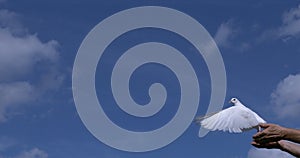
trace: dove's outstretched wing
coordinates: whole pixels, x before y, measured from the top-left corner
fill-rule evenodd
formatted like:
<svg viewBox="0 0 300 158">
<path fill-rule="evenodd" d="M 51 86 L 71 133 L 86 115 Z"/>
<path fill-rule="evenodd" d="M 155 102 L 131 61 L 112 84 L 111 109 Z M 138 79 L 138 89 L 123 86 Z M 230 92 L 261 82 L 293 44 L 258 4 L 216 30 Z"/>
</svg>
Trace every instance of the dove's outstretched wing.
<svg viewBox="0 0 300 158">
<path fill-rule="evenodd" d="M 200 118 L 196 118 L 196 122 L 198 122 L 202 126 L 207 129 L 213 131 L 218 130 L 229 131 L 230 133 L 234 132 L 235 133 L 239 133 L 245 130 L 251 129 L 257 127 L 259 123 L 264 123 L 265 121 L 256 114 L 256 113 L 244 106 L 234 106 L 229 108 L 228 108 L 210 116 Z"/>
</svg>

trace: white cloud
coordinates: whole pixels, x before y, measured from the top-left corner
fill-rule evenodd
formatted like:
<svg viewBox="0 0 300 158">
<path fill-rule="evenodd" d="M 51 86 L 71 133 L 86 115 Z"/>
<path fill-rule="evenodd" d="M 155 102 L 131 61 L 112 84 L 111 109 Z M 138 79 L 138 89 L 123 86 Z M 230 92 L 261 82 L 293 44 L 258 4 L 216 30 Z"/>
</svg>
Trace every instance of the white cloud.
<svg viewBox="0 0 300 158">
<path fill-rule="evenodd" d="M 12 156 L 0 155 L 0 158 L 48 158 L 48 154 L 44 151 L 40 149 L 37 148 L 33 148 L 33 149 L 26 151 L 24 151 L 18 154 L 19 155 Z"/>
<path fill-rule="evenodd" d="M 0 28 L 5 28 L 7 29 L 14 34 L 25 34 L 26 32 L 26 28 L 24 27 L 23 26 L 20 21 L 21 17 L 19 14 L 10 11 L 5 9 L 1 9 L 0 12 Z"/>
<path fill-rule="evenodd" d="M 36 96 L 36 93 L 34 87 L 27 82 L 13 82 L 11 83 L 0 83 L 0 122 L 4 122 L 8 118 L 11 111 L 15 110 L 18 106 L 22 104 L 27 103 L 34 100 Z"/>
<path fill-rule="evenodd" d="M 234 20 L 231 19 L 226 22 L 221 24 L 218 29 L 214 37 L 214 39 L 218 46 L 221 47 L 228 48 L 243 52 L 244 51 L 249 49 L 250 48 L 250 44 L 246 42 L 237 41 L 237 37 L 241 35 L 241 30 L 234 21 Z"/>
<path fill-rule="evenodd" d="M 48 154 L 44 151 L 37 148 L 34 148 L 28 151 L 25 151 L 16 156 L 15 158 L 48 158 Z"/>
<path fill-rule="evenodd" d="M 47 42 L 43 42 L 38 38 L 36 34 L 29 34 L 19 21 L 20 16 L 13 12 L 6 10 L 0 10 L 0 122 L 7 120 L 12 113 L 17 110 L 21 105 L 25 105 L 32 102 L 40 97 L 45 93 L 49 91 L 56 90 L 60 87 L 64 78 L 58 67 L 59 61 L 59 54 L 58 47 L 59 45 L 57 41 L 53 40 Z"/>
<path fill-rule="evenodd" d="M 2 136 L 0 138 L 0 158 L 48 158 L 48 154 L 44 151 L 36 147 L 32 148 L 31 150 L 27 150 L 21 149 L 19 148 L 23 148 L 28 145 L 24 144 L 21 144 L 19 143 L 14 139 L 8 137 Z M 14 151 L 14 153 L 9 154 L 10 156 L 7 155 L 7 151 Z"/>
<path fill-rule="evenodd" d="M 279 36 L 282 37 L 287 36 L 300 37 L 300 5 L 296 8 L 294 8 L 283 14 L 282 21 L 283 24 L 282 25 L 279 29 Z"/>
<path fill-rule="evenodd" d="M 34 66 L 39 63 L 45 61 L 55 61 L 58 57 L 58 53 L 56 49 L 57 45 L 58 45 L 56 41 L 51 41 L 46 43 L 42 43 L 35 35 L 28 35 L 24 37 L 16 37 L 11 34 L 7 29 L 0 29 L 0 74 L 5 74 L 0 76 L 0 82 L 10 80 L 26 75 L 34 70 Z"/>
<path fill-rule="evenodd" d="M 297 8 L 293 8 L 288 11 L 282 14 L 281 25 L 277 27 L 269 29 L 263 32 L 259 38 L 258 37 L 258 42 L 261 42 L 269 40 L 275 40 L 280 39 L 284 41 L 287 41 L 292 38 L 300 38 L 300 4 Z"/>
<path fill-rule="evenodd" d="M 59 53 L 57 49 L 59 45 L 57 41 L 53 40 L 47 42 L 43 42 L 34 34 L 30 34 L 25 31 L 21 31 L 26 29 L 20 24 L 19 19 L 20 16 L 13 12 L 6 10 L 0 10 L 0 75 L 0 82 L 9 81 L 16 79 L 22 78 L 24 76 L 28 76 L 31 72 L 35 70 L 34 67 L 38 64 L 48 63 L 47 62 L 53 63 L 57 62 L 59 57 Z"/>
<path fill-rule="evenodd" d="M 296 74 L 298 75 L 290 75 L 284 79 L 278 84 L 276 89 L 271 95 L 271 101 L 274 107 L 275 112 L 279 118 L 299 118 L 300 108 L 300 92 L 299 94 L 300 86 L 300 74 Z"/>
<path fill-rule="evenodd" d="M 248 153 L 248 158 L 294 158 L 294 156 L 293 156 L 288 153 L 282 151 L 278 149 L 263 149 L 251 148 Z"/>
<path fill-rule="evenodd" d="M 14 26 L 18 26 L 16 25 L 20 26 L 21 25 L 18 20 L 17 21 L 19 15 L 18 15 L 14 12 L 8 11 L 10 10 L 2 9 L 0 11 L 0 25 L 1 27 Z"/>
<path fill-rule="evenodd" d="M 219 45 L 217 46 L 227 47 L 231 47 L 231 40 L 234 36 L 237 33 L 233 30 L 236 30 L 233 28 L 233 24 L 232 20 L 228 20 L 230 21 L 221 24 L 218 29 L 214 37 L 215 42 Z"/>
</svg>

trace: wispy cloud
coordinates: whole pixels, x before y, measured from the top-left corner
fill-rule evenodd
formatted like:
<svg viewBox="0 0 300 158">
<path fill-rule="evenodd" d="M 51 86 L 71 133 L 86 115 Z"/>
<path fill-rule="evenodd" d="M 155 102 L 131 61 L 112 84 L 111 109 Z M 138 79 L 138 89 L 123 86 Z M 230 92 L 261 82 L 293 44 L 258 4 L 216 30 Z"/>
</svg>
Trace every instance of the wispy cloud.
<svg viewBox="0 0 300 158">
<path fill-rule="evenodd" d="M 299 116 L 300 110 L 300 97 L 299 93 L 300 87 L 300 74 L 296 74 L 298 75 L 290 75 L 281 81 L 280 82 L 275 90 L 271 95 L 271 103 L 272 103 L 274 107 L 273 108 L 275 112 L 279 118 L 300 118 Z"/>
<path fill-rule="evenodd" d="M 50 90 L 57 89 L 61 84 L 65 76 L 60 71 L 57 65 L 59 64 L 59 54 L 58 47 L 59 45 L 57 41 L 53 40 L 47 42 L 43 42 L 38 38 L 36 34 L 29 34 L 19 21 L 19 17 L 16 13 L 6 10 L 0 10 L 0 95 L 0 122 L 6 121 L 9 116 L 21 105 L 27 104 L 42 96 L 42 94 Z"/>
<path fill-rule="evenodd" d="M 276 40 L 281 40 L 285 42 L 289 40 L 294 38 L 296 39 L 300 38 L 300 4 L 298 7 L 290 9 L 282 14 L 281 23 L 275 27 L 262 30 L 261 29 L 258 24 L 249 24 L 245 26 L 241 26 L 236 20 L 231 19 L 223 23 L 219 26 L 217 31 L 214 37 L 215 41 L 218 45 L 220 47 L 226 48 L 243 52 L 248 50 L 254 46 L 259 45 L 266 42 Z M 248 39 L 246 40 L 241 40 L 242 39 Z"/>
<path fill-rule="evenodd" d="M 235 30 L 233 26 L 233 20 L 230 20 L 226 22 L 221 24 L 218 29 L 214 37 L 215 42 L 219 45 L 217 46 L 226 47 L 231 47 L 231 41 L 233 37 L 234 37 L 237 32 Z"/>
<path fill-rule="evenodd" d="M 17 158 L 48 158 L 48 154 L 44 151 L 37 148 L 34 148 L 28 151 L 25 151 L 14 157 Z"/>
<path fill-rule="evenodd" d="M 34 148 L 32 149 L 20 152 L 19 154 L 13 156 L 9 156 L 3 155 L 0 154 L 0 158 L 48 158 L 48 153 L 47 153 L 44 151 L 38 148 Z"/>
<path fill-rule="evenodd" d="M 11 33 L 15 34 L 19 34 L 25 32 L 26 32 L 26 28 L 24 27 L 20 21 L 21 17 L 22 16 L 16 13 L 5 9 L 1 9 L 0 12 L 0 26 L 3 30 L 3 28 L 8 29 Z"/>
<path fill-rule="evenodd" d="M 278 149 L 263 149 L 251 148 L 248 153 L 248 158 L 270 158 L 268 157 L 273 158 L 293 158 L 295 157 L 291 155 Z"/>
<path fill-rule="evenodd" d="M 226 22 L 222 23 L 219 27 L 214 37 L 214 39 L 218 46 L 221 47 L 228 48 L 240 51 L 244 51 L 248 49 L 250 46 L 247 42 L 243 42 L 239 41 L 237 44 L 237 39 L 241 34 L 242 30 L 241 29 L 232 18 Z"/>
<path fill-rule="evenodd" d="M 13 35 L 9 30 L 5 29 L 0 29 L 0 75 L 1 73 L 0 81 L 10 81 L 15 79 L 29 74 L 35 70 L 35 66 L 40 63 L 47 62 L 53 62 L 57 61 L 59 52 L 57 50 L 58 43 L 55 41 L 51 41 L 46 43 L 42 43 L 35 35 L 28 35 L 20 37 Z"/>
<path fill-rule="evenodd" d="M 284 41 L 286 41 L 292 38 L 299 38 L 300 36 L 300 4 L 298 7 L 290 9 L 290 10 L 282 14 L 281 25 L 277 27 L 264 31 L 260 37 L 258 38 L 260 43 L 261 42 L 268 40 L 275 40 L 280 39 Z"/>
<path fill-rule="evenodd" d="M 300 4 L 297 8 L 293 8 L 287 12 L 283 14 L 282 21 L 283 24 L 282 25 L 279 29 L 279 35 L 280 37 L 291 36 L 299 38 L 300 36 Z"/>
<path fill-rule="evenodd" d="M 26 149 L 27 150 L 19 149 L 24 147 L 24 144 L 21 144 L 19 143 L 15 140 L 11 138 L 2 136 L 1 138 L 0 136 L 0 158 L 48 158 L 48 153 L 36 147 L 31 148 L 30 150 Z M 8 152 L 6 151 L 13 151 L 16 153 L 12 154 L 4 154 Z M 26 144 L 25 146 L 27 146 Z"/>
<path fill-rule="evenodd" d="M 37 93 L 36 95 L 35 89 L 32 85 L 27 82 L 23 81 L 23 82 L 2 83 L 0 85 L 0 121 L 6 121 L 9 116 L 10 113 L 14 110 L 20 105 L 35 100 Z"/>
</svg>

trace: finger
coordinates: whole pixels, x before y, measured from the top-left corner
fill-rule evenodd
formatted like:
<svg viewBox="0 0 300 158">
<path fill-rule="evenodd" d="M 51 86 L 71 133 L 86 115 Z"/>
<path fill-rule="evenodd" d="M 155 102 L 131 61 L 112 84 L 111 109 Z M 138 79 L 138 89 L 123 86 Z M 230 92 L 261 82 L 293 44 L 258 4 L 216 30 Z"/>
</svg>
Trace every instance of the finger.
<svg viewBox="0 0 300 158">
<path fill-rule="evenodd" d="M 258 143 L 262 144 L 266 144 L 272 142 L 278 141 L 279 140 L 272 137 L 263 136 L 263 137 L 253 139 Z"/>
<path fill-rule="evenodd" d="M 272 124 L 264 123 L 260 123 L 259 126 L 263 128 L 267 128 Z"/>
<path fill-rule="evenodd" d="M 265 143 L 265 147 L 268 149 L 271 149 L 277 147 L 278 145 L 278 143 L 276 142 L 270 142 L 266 144 Z"/>
<path fill-rule="evenodd" d="M 253 141 L 252 140 L 251 145 L 259 145 L 259 143 L 255 141 Z"/>
<path fill-rule="evenodd" d="M 276 135 L 272 135 L 262 134 L 261 136 L 253 138 L 255 141 L 261 144 L 263 144 L 271 142 L 276 142 L 282 139 Z"/>
<path fill-rule="evenodd" d="M 262 137 L 266 134 L 263 132 L 260 132 L 256 133 L 254 136 L 253 134 L 253 139 L 257 139 Z"/>
<path fill-rule="evenodd" d="M 252 144 L 251 145 L 257 148 L 264 148 L 261 146 L 262 145 L 254 141 L 250 143 Z"/>
<path fill-rule="evenodd" d="M 267 139 L 273 142 L 276 142 L 282 139 L 281 138 L 279 135 L 269 135 L 271 136 L 266 136 L 265 139 Z"/>
<path fill-rule="evenodd" d="M 252 145 L 257 148 L 267 148 L 268 149 L 279 148 L 278 142 L 274 142 L 264 143 L 259 143 L 254 141 L 250 143 L 252 144 L 250 145 Z"/>
</svg>

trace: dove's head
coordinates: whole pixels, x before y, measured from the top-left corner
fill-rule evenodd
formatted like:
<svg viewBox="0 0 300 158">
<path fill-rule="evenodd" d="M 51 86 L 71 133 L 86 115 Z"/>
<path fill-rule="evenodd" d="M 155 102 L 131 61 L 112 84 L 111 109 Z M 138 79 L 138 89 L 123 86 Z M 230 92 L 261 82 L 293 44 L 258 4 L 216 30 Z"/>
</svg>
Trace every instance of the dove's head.
<svg viewBox="0 0 300 158">
<path fill-rule="evenodd" d="M 240 101 L 236 98 L 232 98 L 229 103 L 231 103 L 235 105 L 235 104 L 239 102 Z"/>
</svg>

